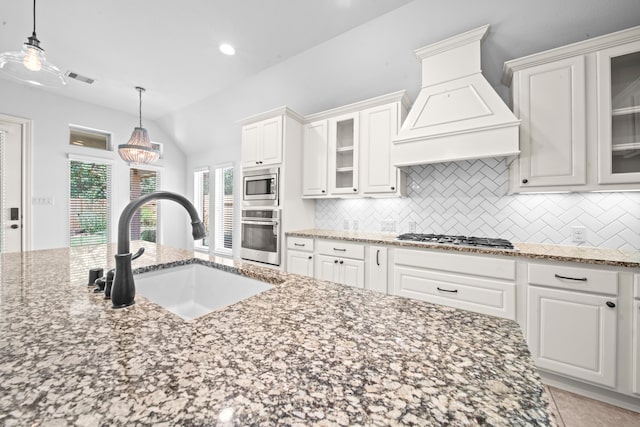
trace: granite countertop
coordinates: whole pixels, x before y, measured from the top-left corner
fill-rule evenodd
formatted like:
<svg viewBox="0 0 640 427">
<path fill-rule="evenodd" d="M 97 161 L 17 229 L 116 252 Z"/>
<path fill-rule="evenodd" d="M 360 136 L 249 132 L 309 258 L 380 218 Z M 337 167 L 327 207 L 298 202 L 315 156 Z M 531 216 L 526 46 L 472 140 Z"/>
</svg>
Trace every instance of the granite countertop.
<svg viewBox="0 0 640 427">
<path fill-rule="evenodd" d="M 633 268 L 640 268 L 640 251 L 629 251 L 603 248 L 514 242 L 515 250 L 483 248 L 397 240 L 397 233 L 383 233 L 314 229 L 287 232 L 286 236 L 297 237 L 322 238 L 376 244 L 460 252 L 540 259 L 555 261 L 572 262 Z"/>
<path fill-rule="evenodd" d="M 195 255 L 191 252 L 145 243 L 146 253 L 132 265 L 146 270 L 175 264 L 202 263 L 268 281 L 274 285 L 271 290 L 188 322 L 138 295 L 132 307 L 114 311 L 107 300 L 86 286 L 89 268 L 113 264 L 113 245 L 2 254 L 0 265 L 0 425 L 9 426 L 204 425 L 554 425 L 544 390 L 517 322 L 316 280 L 242 263 Z"/>
</svg>

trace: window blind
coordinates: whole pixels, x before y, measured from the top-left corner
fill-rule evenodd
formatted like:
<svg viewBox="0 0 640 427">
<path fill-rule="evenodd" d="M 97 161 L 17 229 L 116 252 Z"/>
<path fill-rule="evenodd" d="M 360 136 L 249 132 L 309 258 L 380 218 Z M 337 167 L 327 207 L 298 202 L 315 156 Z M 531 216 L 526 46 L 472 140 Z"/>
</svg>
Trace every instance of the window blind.
<svg viewBox="0 0 640 427">
<path fill-rule="evenodd" d="M 77 246 L 108 243 L 111 239 L 111 165 L 104 163 L 89 161 L 70 160 L 70 171 L 69 212 L 70 246 Z"/>
<path fill-rule="evenodd" d="M 205 170 L 199 170 L 194 172 L 194 203 L 200 217 L 205 227 L 207 233 L 207 237 L 194 243 L 196 248 L 205 249 L 209 247 L 209 194 L 209 169 Z"/>
<path fill-rule="evenodd" d="M 214 219 L 215 223 L 214 232 L 214 236 L 215 242 L 213 251 L 225 254 L 232 254 L 233 232 L 233 166 L 215 168 L 215 194 Z"/>
<path fill-rule="evenodd" d="M 150 242 L 157 242 L 160 218 L 159 205 L 155 199 L 139 208 L 133 216 L 130 226 L 130 236 L 131 240 L 142 240 Z M 160 177 L 158 172 L 154 170 L 149 170 L 134 168 L 130 168 L 130 201 L 142 196 L 157 191 L 160 187 Z"/>
</svg>

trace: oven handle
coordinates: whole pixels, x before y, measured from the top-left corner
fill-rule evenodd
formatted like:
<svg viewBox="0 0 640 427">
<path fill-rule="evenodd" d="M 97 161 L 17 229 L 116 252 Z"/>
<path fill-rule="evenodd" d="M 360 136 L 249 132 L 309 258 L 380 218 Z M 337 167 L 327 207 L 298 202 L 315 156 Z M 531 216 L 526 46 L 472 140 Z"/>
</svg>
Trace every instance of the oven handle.
<svg viewBox="0 0 640 427">
<path fill-rule="evenodd" d="M 263 225 L 270 225 L 277 226 L 279 222 L 277 221 L 262 221 L 244 220 L 244 219 L 240 221 L 243 224 Z"/>
</svg>

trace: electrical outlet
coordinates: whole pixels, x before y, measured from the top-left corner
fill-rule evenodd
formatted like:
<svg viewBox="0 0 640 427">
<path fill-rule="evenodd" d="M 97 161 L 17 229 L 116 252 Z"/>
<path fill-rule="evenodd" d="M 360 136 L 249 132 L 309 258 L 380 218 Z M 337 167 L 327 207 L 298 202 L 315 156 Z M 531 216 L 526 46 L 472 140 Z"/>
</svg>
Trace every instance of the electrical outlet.
<svg viewBox="0 0 640 427">
<path fill-rule="evenodd" d="M 353 222 L 353 230 L 356 231 L 359 229 L 359 221 L 354 219 Z"/>
<path fill-rule="evenodd" d="M 417 224 L 416 221 L 409 221 L 408 225 L 409 227 L 409 233 L 415 233 L 417 228 Z"/>
<path fill-rule="evenodd" d="M 349 230 L 349 221 L 348 219 L 344 219 L 343 222 L 343 229 L 345 230 Z"/>
<path fill-rule="evenodd" d="M 32 200 L 32 204 L 35 205 L 54 205 L 54 198 L 49 196 L 50 197 L 33 197 Z"/>
<path fill-rule="evenodd" d="M 573 226 L 571 227 L 572 235 L 572 241 L 575 242 L 585 242 L 586 238 L 586 227 L 582 226 Z"/>
<path fill-rule="evenodd" d="M 383 220 L 381 226 L 381 231 L 394 232 L 396 231 L 396 224 L 394 220 Z"/>
</svg>

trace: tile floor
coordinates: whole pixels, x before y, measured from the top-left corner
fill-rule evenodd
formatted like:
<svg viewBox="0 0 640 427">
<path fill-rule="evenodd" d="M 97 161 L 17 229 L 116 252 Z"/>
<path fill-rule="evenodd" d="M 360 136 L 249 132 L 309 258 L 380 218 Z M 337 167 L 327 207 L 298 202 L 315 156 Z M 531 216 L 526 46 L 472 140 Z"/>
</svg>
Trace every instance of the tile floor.
<svg viewBox="0 0 640 427">
<path fill-rule="evenodd" d="M 602 427 L 606 426 L 625 427 L 636 427 L 640 426 L 640 413 L 634 412 L 585 397 L 573 393 L 549 386 L 545 386 L 551 399 L 551 407 L 554 412 L 559 427 Z"/>
</svg>

